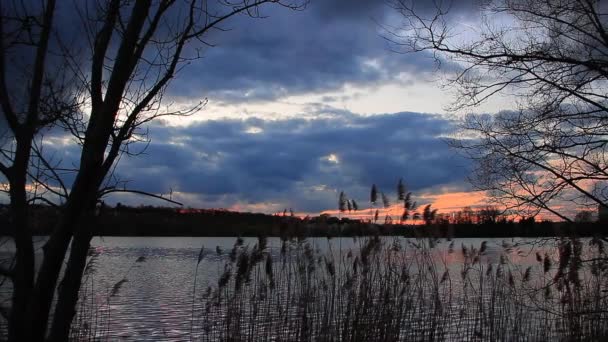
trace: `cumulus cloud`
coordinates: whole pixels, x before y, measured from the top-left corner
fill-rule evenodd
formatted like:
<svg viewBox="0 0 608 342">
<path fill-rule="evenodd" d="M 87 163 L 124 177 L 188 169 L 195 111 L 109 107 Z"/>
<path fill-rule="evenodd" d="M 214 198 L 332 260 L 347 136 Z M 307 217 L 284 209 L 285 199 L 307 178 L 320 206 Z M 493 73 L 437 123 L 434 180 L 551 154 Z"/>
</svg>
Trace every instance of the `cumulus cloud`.
<svg viewBox="0 0 608 342">
<path fill-rule="evenodd" d="M 440 137 L 452 131 L 453 122 L 437 115 L 405 112 L 403 113 L 362 116 L 354 114 L 327 115 L 316 119 L 297 119 L 265 120 L 261 118 L 238 120 L 231 119 L 201 122 L 187 127 L 156 125 L 151 128 L 152 141 L 147 148 L 145 157 L 123 158 L 117 172 L 120 179 L 130 181 L 129 186 L 156 193 L 172 191 L 195 195 L 199 204 L 230 207 L 240 203 L 281 203 L 298 211 L 315 212 L 334 207 L 337 192 L 344 190 L 352 197 L 362 202 L 366 201 L 372 182 L 388 193 L 393 193 L 397 180 L 402 176 L 414 192 L 442 184 L 462 183 L 466 173 L 467 161 L 454 154 Z"/>
<path fill-rule="evenodd" d="M 302 116 L 274 120 L 262 116 L 243 119 L 222 119 L 199 122 L 182 127 L 153 123 L 150 127 L 152 139 L 143 156 L 122 158 L 114 174 L 120 181 L 128 181 L 128 187 L 155 193 L 180 192 L 186 205 L 275 209 L 280 205 L 302 212 L 317 212 L 335 207 L 339 191 L 343 190 L 358 201 L 365 202 L 369 195 L 369 188 L 373 182 L 382 190 L 392 193 L 399 178 L 403 177 L 413 192 L 444 185 L 462 184 L 469 163 L 451 151 L 440 137 L 453 131 L 453 121 L 438 115 L 410 112 L 365 116 L 329 107 L 324 103 L 311 103 L 302 108 Z M 383 1 L 367 0 L 314 0 L 304 12 L 295 12 L 274 6 L 263 9 L 264 20 L 239 16 L 226 25 L 230 32 L 214 32 L 208 41 L 218 46 L 203 50 L 203 58 L 193 63 L 178 74 L 166 95 L 193 101 L 205 97 L 228 105 L 279 100 L 287 96 L 316 94 L 322 102 L 349 101 L 349 94 L 327 94 L 349 86 L 374 87 L 405 80 L 404 73 L 414 76 L 434 69 L 433 60 L 424 54 L 400 55 L 390 51 L 379 33 L 378 23 L 387 23 L 393 14 Z M 79 147 L 65 142 L 65 132 L 55 131 L 47 135 L 45 154 L 67 168 L 78 168 Z M 455 2 L 455 13 L 466 13 L 475 0 Z M 66 172 L 66 184 L 71 184 L 73 175 Z M 426 6 L 424 1 L 417 1 L 417 6 Z M 133 203 L 142 203 L 143 199 L 133 199 Z M 60 16 L 59 22 L 68 20 Z"/>
<path fill-rule="evenodd" d="M 387 82 L 400 82 L 402 73 L 418 73 L 431 70 L 435 67 L 429 55 L 423 54 L 400 55 L 393 52 L 382 38 L 380 25 L 392 11 L 383 1 L 360 0 L 354 1 L 332 0 L 328 1 L 312 1 L 305 11 L 289 11 L 279 7 L 266 7 L 263 12 L 267 17 L 262 20 L 240 17 L 227 25 L 233 30 L 216 35 L 210 40 L 218 46 L 204 50 L 203 59 L 189 66 L 177 82 L 172 85 L 171 95 L 183 97 L 208 97 L 214 100 L 232 103 L 247 101 L 270 101 L 290 95 L 316 93 L 339 89 L 347 85 L 372 86 Z"/>
<path fill-rule="evenodd" d="M 252 209 L 271 212 L 280 207 L 290 207 L 299 212 L 318 212 L 336 207 L 337 194 L 342 190 L 360 203 L 368 202 L 370 185 L 375 183 L 380 189 L 393 197 L 397 181 L 403 177 L 410 191 L 427 197 L 446 192 L 440 189 L 468 190 L 465 183 L 470 161 L 453 152 L 441 138 L 454 131 L 455 122 L 441 115 L 410 112 L 364 116 L 341 110 L 331 111 L 330 107 L 321 107 L 316 114 L 302 118 L 287 118 L 276 120 L 260 117 L 203 121 L 186 126 L 174 126 L 156 122 L 150 126 L 150 143 L 131 146 L 131 151 L 143 151 L 142 156 L 123 156 L 110 182 L 133 189 L 156 193 L 174 192 L 188 206 L 219 207 L 245 210 Z M 55 129 L 45 135 L 44 153 L 53 164 L 58 163 L 65 168 L 77 168 L 80 148 L 68 139 L 65 132 Z M 159 202 L 143 197 L 111 198 L 110 202 L 122 201 L 134 204 Z M 73 173 L 65 172 L 63 181 L 68 187 L 73 181 Z"/>
</svg>

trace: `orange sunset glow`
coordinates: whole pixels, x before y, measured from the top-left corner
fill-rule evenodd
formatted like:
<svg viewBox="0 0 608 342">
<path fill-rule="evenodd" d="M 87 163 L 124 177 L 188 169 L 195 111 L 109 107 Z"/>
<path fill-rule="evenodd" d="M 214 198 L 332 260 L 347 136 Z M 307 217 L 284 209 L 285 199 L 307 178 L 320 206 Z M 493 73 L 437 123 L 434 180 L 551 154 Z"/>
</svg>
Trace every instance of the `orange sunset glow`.
<svg viewBox="0 0 608 342">
<path fill-rule="evenodd" d="M 487 198 L 483 192 L 454 192 L 452 193 L 445 193 L 436 195 L 428 194 L 415 197 L 418 202 L 418 206 L 417 210 L 420 211 L 425 205 L 429 204 L 440 213 L 449 213 L 461 210 L 465 207 L 475 208 L 485 205 Z M 357 212 L 341 212 L 338 210 L 326 210 L 321 212 L 321 214 L 327 214 L 333 216 L 339 216 L 354 219 L 368 220 L 374 213 L 376 209 L 379 211 L 379 219 L 382 223 L 387 215 L 398 221 L 403 212 L 403 206 L 400 202 L 393 204 L 387 209 L 375 204 L 370 214 L 370 203 L 359 203 L 361 206 Z M 414 223 L 410 218 L 407 222 Z"/>
</svg>

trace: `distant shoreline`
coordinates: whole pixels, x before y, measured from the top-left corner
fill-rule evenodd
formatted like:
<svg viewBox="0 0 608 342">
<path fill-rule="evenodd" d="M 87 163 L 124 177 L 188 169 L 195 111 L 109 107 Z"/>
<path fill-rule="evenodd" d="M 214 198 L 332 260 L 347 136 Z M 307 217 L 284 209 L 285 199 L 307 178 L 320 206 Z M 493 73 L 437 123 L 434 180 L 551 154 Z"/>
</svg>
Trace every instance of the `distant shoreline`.
<svg viewBox="0 0 608 342">
<path fill-rule="evenodd" d="M 531 220 L 520 222 L 507 221 L 486 223 L 437 223 L 429 225 L 411 224 L 378 224 L 345 218 L 340 218 L 324 215 L 302 219 L 292 216 L 271 215 L 259 213 L 246 213 L 221 210 L 195 210 L 184 212 L 173 208 L 153 207 L 122 207 L 120 208 L 105 208 L 90 219 L 89 227 L 94 236 L 173 237 L 255 237 L 259 236 L 276 237 L 342 237 L 376 235 L 419 237 L 490 238 L 581 236 L 608 236 L 608 225 L 604 223 L 535 222 Z M 32 228 L 33 235 L 49 235 L 56 223 L 59 216 L 57 210 L 49 207 L 40 206 L 31 208 Z M 3 229 L 2 235 L 11 235 L 7 217 L 0 215 L 0 225 L 9 229 Z"/>
<path fill-rule="evenodd" d="M 511 224 L 493 224 L 449 225 L 445 226 L 435 225 L 426 226 L 420 225 L 382 225 L 366 223 L 331 224 L 287 223 L 287 225 L 249 226 L 246 221 L 239 224 L 223 226 L 219 225 L 210 226 L 170 225 L 160 228 L 156 225 L 140 224 L 134 225 L 127 228 L 122 225 L 104 225 L 93 230 L 93 236 L 104 237 L 247 237 L 256 237 L 263 236 L 267 237 L 290 238 L 304 237 L 329 238 L 372 236 L 376 235 L 385 236 L 399 236 L 411 238 L 433 237 L 440 238 L 536 238 L 570 236 L 584 237 L 603 236 L 608 236 L 608 230 L 603 224 L 595 223 L 580 223 L 576 224 L 558 223 L 539 223 L 531 225 Z M 49 235 L 50 231 L 37 231 L 37 235 L 45 236 Z"/>
</svg>

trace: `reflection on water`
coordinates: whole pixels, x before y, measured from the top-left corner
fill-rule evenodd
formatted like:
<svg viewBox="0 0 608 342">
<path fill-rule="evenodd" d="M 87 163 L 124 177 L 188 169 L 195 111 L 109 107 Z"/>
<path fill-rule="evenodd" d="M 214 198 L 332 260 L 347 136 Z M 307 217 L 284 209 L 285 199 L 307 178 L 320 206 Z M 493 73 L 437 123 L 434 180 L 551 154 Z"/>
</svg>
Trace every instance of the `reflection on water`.
<svg viewBox="0 0 608 342">
<path fill-rule="evenodd" d="M 92 243 L 95 255 L 90 272 L 83 286 L 87 299 L 86 303 L 81 303 L 81 311 L 87 311 L 83 316 L 94 317 L 93 322 L 75 322 L 75 326 L 85 327 L 94 335 L 107 337 L 111 339 L 145 340 L 180 340 L 189 338 L 192 311 L 200 311 L 198 300 L 193 302 L 193 290 L 197 259 L 202 245 L 206 252 L 197 274 L 197 293 L 216 285 L 235 239 L 226 237 L 206 238 L 177 237 L 173 238 L 135 237 L 106 237 L 94 239 Z M 455 250 L 463 246 L 478 248 L 485 239 L 456 239 L 452 241 L 441 241 L 431 250 L 434 261 L 456 269 L 463 261 L 462 253 L 449 253 L 450 243 Z M 363 239 L 345 238 L 335 239 L 313 238 L 307 240 L 314 249 L 322 253 L 331 251 L 335 254 L 360 247 Z M 512 245 L 517 240 L 489 239 L 483 262 L 498 263 L 506 245 Z M 522 265 L 533 263 L 539 247 L 528 246 L 508 249 L 508 256 L 512 261 Z M 268 247 L 271 254 L 278 255 L 282 246 L 279 238 L 268 238 Z M 413 248 L 416 240 L 400 239 L 402 244 Z M 258 240 L 254 238 L 245 238 L 243 244 L 253 246 Z M 123 279 L 127 279 L 118 290 L 113 287 Z M 216 254 L 218 249 L 223 251 L 221 255 Z"/>
</svg>

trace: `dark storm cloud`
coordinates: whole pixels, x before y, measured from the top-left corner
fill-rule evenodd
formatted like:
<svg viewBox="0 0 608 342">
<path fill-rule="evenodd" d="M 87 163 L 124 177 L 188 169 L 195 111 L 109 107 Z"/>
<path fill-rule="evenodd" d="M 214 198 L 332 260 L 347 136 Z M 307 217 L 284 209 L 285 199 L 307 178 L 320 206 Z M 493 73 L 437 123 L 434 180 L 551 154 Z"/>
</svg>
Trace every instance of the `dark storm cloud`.
<svg viewBox="0 0 608 342">
<path fill-rule="evenodd" d="M 452 122 L 439 116 L 415 113 L 398 113 L 372 116 L 368 117 L 342 114 L 314 120 L 297 119 L 267 120 L 260 119 L 209 121 L 182 128 L 157 125 L 151 128 L 152 140 L 146 151 L 146 157 L 123 158 L 117 173 L 122 180 L 131 180 L 130 187 L 158 193 L 172 190 L 197 194 L 203 201 L 212 199 L 228 208 L 237 202 L 248 203 L 272 202 L 282 203 L 299 211 L 316 211 L 334 207 L 334 193 L 313 190 L 321 186 L 346 191 L 355 198 L 365 202 L 369 186 L 374 183 L 391 194 L 398 179 L 403 176 L 413 192 L 439 185 L 463 182 L 467 163 L 452 152 L 439 136 L 452 131 Z M 332 154 L 336 156 L 337 162 L 327 157 Z"/>
<path fill-rule="evenodd" d="M 380 33 L 380 26 L 392 12 L 384 1 L 360 0 L 333 0 L 328 1 L 312 1 L 306 10 L 294 12 L 278 7 L 265 7 L 263 13 L 269 17 L 261 20 L 241 16 L 227 25 L 233 30 L 214 35 L 210 40 L 218 46 L 205 50 L 203 59 L 189 66 L 172 86 L 171 91 L 172 95 L 198 98 L 207 97 L 213 100 L 232 103 L 245 101 L 272 100 L 288 95 L 319 92 L 338 89 L 348 83 L 371 87 L 379 82 L 395 81 L 400 72 L 415 73 L 434 69 L 433 59 L 424 53 L 403 55 L 392 52 Z M 471 1 L 456 1 L 452 7 L 454 13 L 466 13 L 473 6 Z M 418 1 L 415 6 L 423 12 L 430 10 L 426 1 Z"/>
<path fill-rule="evenodd" d="M 259 118 L 208 121 L 181 128 L 154 123 L 151 127 L 151 141 L 144 154 L 134 158 L 123 157 L 115 174 L 131 188 L 157 193 L 165 193 L 171 189 L 196 195 L 203 202 L 228 207 L 237 202 L 256 203 L 265 202 L 282 203 L 299 211 L 316 211 L 335 207 L 335 194 L 323 189 L 343 189 L 355 198 L 365 202 L 372 182 L 391 193 L 398 178 L 403 177 L 414 191 L 443 184 L 459 183 L 464 177 L 466 162 L 453 154 L 438 136 L 452 131 L 452 123 L 439 116 L 414 113 L 387 114 L 367 117 L 329 108 L 324 104 L 311 104 L 303 113 L 318 118 L 270 120 Z M 383 22 L 391 12 L 382 1 L 314 0 L 304 12 L 293 12 L 276 7 L 268 7 L 263 13 L 267 19 L 253 19 L 241 16 L 229 22 L 230 32 L 214 32 L 208 41 L 219 46 L 205 50 L 201 60 L 195 61 L 177 76 L 169 89 L 170 95 L 232 102 L 258 100 L 273 100 L 286 95 L 324 92 L 350 84 L 372 86 L 395 80 L 399 72 L 415 73 L 433 68 L 432 60 L 421 54 L 401 55 L 389 51 L 378 33 L 377 22 Z M 61 141 L 65 131 L 48 134 L 44 152 L 67 168 L 78 168 L 79 148 Z M 57 18 L 59 28 L 72 28 L 65 14 Z M 68 174 L 65 183 L 69 188 L 73 177 Z M 82 64 L 88 67 L 89 60 L 84 58 Z M 72 44 L 86 50 L 86 45 Z"/>
<path fill-rule="evenodd" d="M 304 11 L 293 11 L 277 6 L 262 6 L 261 14 L 266 17 L 255 19 L 242 15 L 230 19 L 223 27 L 232 29 L 228 32 L 212 31 L 205 39 L 209 43 L 218 45 L 211 48 L 195 42 L 189 46 L 185 57 L 193 57 L 202 51 L 202 58 L 192 62 L 178 74 L 169 89 L 170 95 L 198 99 L 207 97 L 214 101 L 229 103 L 260 100 L 273 100 L 286 95 L 321 92 L 338 89 L 347 84 L 373 86 L 383 82 L 395 81 L 400 72 L 416 73 L 434 68 L 433 59 L 423 53 L 403 55 L 392 53 L 380 33 L 380 26 L 396 13 L 382 0 L 312 0 Z M 84 2 L 76 4 L 59 2 L 55 19 L 55 29 L 65 45 L 69 46 L 78 67 L 87 72 L 90 62 L 89 56 L 90 41 L 86 39 L 80 15 L 95 8 L 95 2 Z M 451 8 L 454 13 L 469 13 L 475 6 L 476 0 L 453 1 Z M 34 49 L 17 51 L 14 61 L 31 61 Z M 430 10 L 430 1 L 416 0 L 415 5 L 423 14 Z M 177 6 L 169 19 L 169 26 L 173 25 L 183 7 Z M 36 13 L 40 11 L 38 2 L 24 1 L 31 12 Z M 156 38 L 162 40 L 168 33 L 164 25 Z M 51 50 L 61 54 L 56 41 L 51 40 Z M 116 42 L 112 41 L 108 57 L 113 56 Z M 149 53 L 151 59 L 155 52 L 153 48 Z M 69 68 L 54 68 L 65 72 Z M 18 85 L 28 82 L 13 82 Z"/>
</svg>

